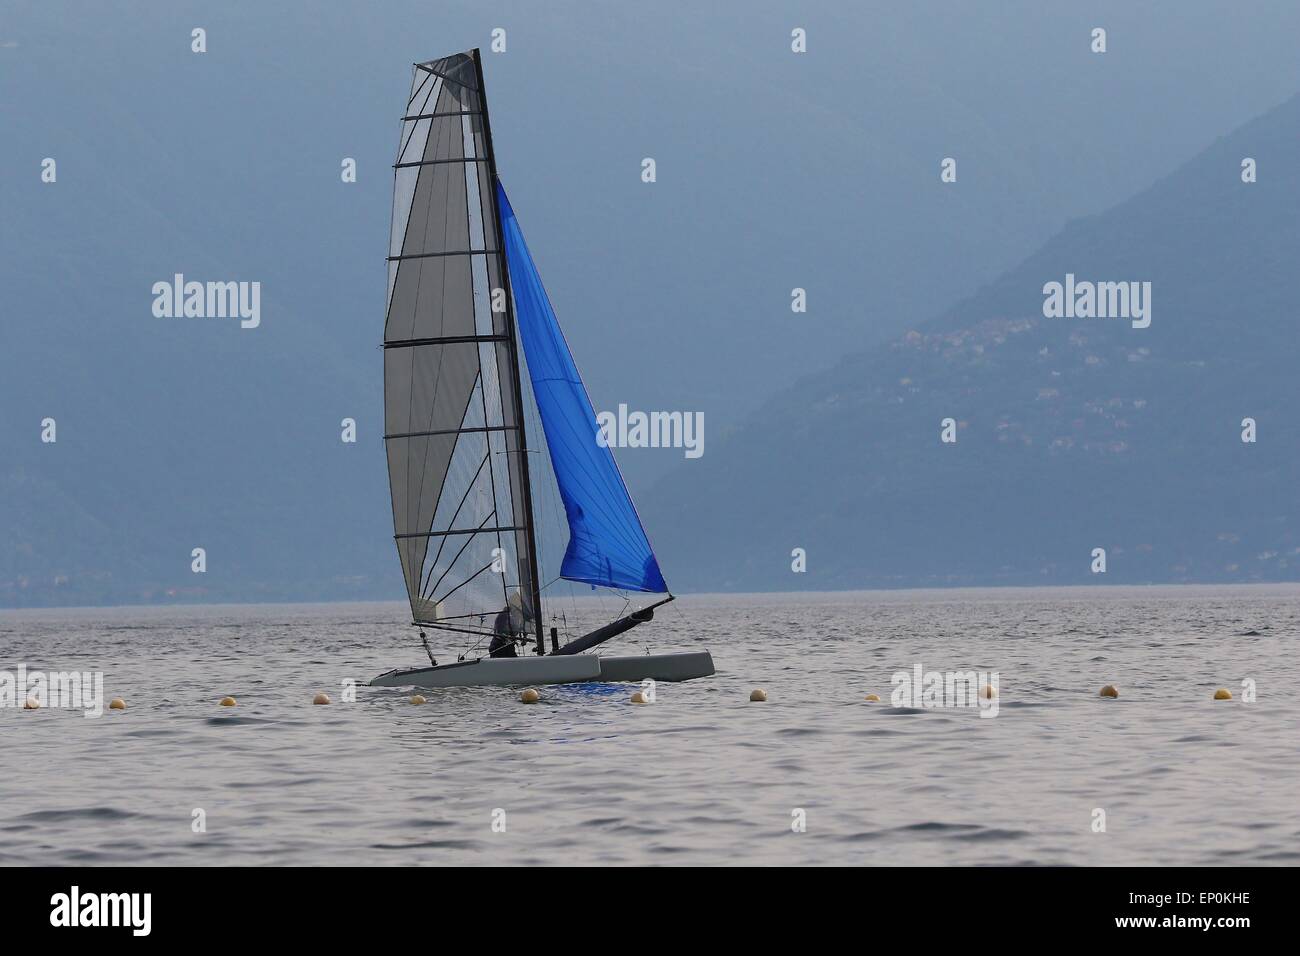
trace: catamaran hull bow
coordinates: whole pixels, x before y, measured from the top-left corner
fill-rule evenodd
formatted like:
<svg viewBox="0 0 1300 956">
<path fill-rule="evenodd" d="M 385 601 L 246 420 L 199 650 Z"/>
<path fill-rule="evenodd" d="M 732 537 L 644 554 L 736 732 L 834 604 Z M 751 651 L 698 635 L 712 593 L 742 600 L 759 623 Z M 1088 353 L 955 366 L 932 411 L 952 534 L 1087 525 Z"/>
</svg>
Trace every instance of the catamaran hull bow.
<svg viewBox="0 0 1300 956">
<path fill-rule="evenodd" d="M 678 682 L 711 676 L 715 673 L 714 663 L 708 651 L 613 657 L 599 657 L 602 682 L 640 682 L 647 679 L 664 682 Z"/>
</svg>

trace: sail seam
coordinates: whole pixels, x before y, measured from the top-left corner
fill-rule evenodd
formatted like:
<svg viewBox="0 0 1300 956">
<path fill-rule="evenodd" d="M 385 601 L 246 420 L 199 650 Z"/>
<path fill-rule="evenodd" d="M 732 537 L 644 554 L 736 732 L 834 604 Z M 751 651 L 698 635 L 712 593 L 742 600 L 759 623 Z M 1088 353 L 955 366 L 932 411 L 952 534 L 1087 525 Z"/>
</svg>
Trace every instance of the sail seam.
<svg viewBox="0 0 1300 956">
<path fill-rule="evenodd" d="M 454 558 L 447 562 L 447 570 L 438 575 L 438 580 L 430 587 L 428 579 L 424 584 L 424 592 L 428 592 L 430 597 L 440 589 L 443 583 L 451 573 L 451 568 L 456 567 L 456 562 L 460 561 L 460 555 L 465 553 L 465 549 L 469 548 L 475 538 L 472 534 L 465 538 L 464 543 L 456 553 Z M 434 568 L 438 566 L 438 562 L 442 557 L 442 547 L 447 544 L 447 538 L 442 538 L 442 544 L 438 544 L 438 557 L 434 558 L 433 566 L 429 568 L 429 578 L 433 578 Z M 497 515 L 497 509 L 493 509 L 490 515 L 486 515 L 477 525 L 481 528 Z M 447 593 L 437 600 L 445 601 L 457 590 L 453 587 L 451 591 Z M 474 480 L 478 480 L 478 472 L 482 471 L 482 466 L 478 466 L 478 471 L 474 475 Z"/>
<path fill-rule="evenodd" d="M 481 568 L 471 576 L 454 587 L 440 598 L 434 599 L 436 605 L 447 600 L 458 591 L 471 583 L 484 573 L 490 570 L 495 562 L 495 558 L 494 561 L 489 563 Z"/>
<path fill-rule="evenodd" d="M 432 76 L 425 76 L 415 88 L 408 100 L 408 108 L 413 103 L 420 94 L 421 91 L 424 90 L 425 84 L 429 82 Z M 428 96 L 426 92 L 426 101 Z"/>
<path fill-rule="evenodd" d="M 444 80 L 458 85 L 473 92 L 479 92 L 479 88 L 471 85 L 463 81 L 442 73 L 423 63 L 415 63 L 414 66 Z M 442 61 L 433 61 L 437 63 Z"/>
<path fill-rule="evenodd" d="M 489 456 L 485 455 L 467 485 L 463 495 L 455 510 L 447 522 L 448 526 L 454 525 L 471 492 L 476 484 L 484 466 L 489 463 Z M 441 559 L 448 538 L 444 537 L 441 541 L 433 560 L 430 564 L 428 573 L 422 577 L 421 594 L 429 590 L 429 582 Z M 480 525 L 484 525 L 495 516 L 495 508 L 493 514 L 484 517 Z M 468 412 L 468 402 L 466 412 Z M 464 420 L 462 416 L 462 426 Z M 454 560 L 450 563 L 454 565 Z"/>
<path fill-rule="evenodd" d="M 456 554 L 448 563 L 447 567 L 431 587 L 426 580 L 422 594 L 426 592 L 431 599 L 443 582 L 472 542 L 474 536 L 467 536 L 464 543 Z M 497 514 L 495 510 L 485 517 L 478 527 L 483 528 L 489 520 L 496 518 Z M 435 604 L 440 601 L 444 601 L 459 588 L 454 588 L 440 599 L 435 599 Z M 449 540 L 445 536 L 440 544 L 438 558 L 440 559 L 443 545 Z M 434 564 L 431 568 L 429 577 L 433 576 L 432 571 L 438 564 L 436 558 Z"/>
<path fill-rule="evenodd" d="M 430 89 L 425 95 L 424 100 L 414 107 L 417 113 L 421 112 L 433 99 L 433 110 L 437 110 L 437 102 L 441 97 L 441 86 L 439 81 L 435 80 Z M 401 163 L 419 127 L 418 122 L 404 132 L 396 161 Z M 428 134 L 431 129 L 425 128 L 425 144 L 427 147 Z M 415 96 L 408 104 L 408 111 L 415 102 Z M 423 148 L 420 152 L 424 152 Z"/>
</svg>

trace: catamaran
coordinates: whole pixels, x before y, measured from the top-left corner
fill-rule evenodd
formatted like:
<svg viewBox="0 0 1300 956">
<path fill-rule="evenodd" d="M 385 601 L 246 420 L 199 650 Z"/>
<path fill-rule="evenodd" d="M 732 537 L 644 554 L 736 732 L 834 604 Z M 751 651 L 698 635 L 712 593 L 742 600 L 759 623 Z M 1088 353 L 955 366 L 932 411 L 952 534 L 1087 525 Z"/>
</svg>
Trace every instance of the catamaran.
<svg viewBox="0 0 1300 956">
<path fill-rule="evenodd" d="M 384 342 L 385 435 L 395 536 L 410 605 L 430 665 L 385 672 L 372 685 L 429 687 L 691 679 L 715 673 L 709 651 L 604 657 L 588 651 L 654 618 L 654 610 L 674 601 L 609 447 L 600 441 L 597 418 L 496 170 L 479 50 L 415 64 L 396 159 Z M 560 594 L 578 587 L 623 599 L 615 618 L 586 630 L 609 611 L 589 595 Z M 456 660 L 438 664 L 425 630 L 459 641 Z M 555 533 L 543 531 L 547 493 L 552 500 Z M 636 595 L 660 596 L 633 609 Z"/>
</svg>

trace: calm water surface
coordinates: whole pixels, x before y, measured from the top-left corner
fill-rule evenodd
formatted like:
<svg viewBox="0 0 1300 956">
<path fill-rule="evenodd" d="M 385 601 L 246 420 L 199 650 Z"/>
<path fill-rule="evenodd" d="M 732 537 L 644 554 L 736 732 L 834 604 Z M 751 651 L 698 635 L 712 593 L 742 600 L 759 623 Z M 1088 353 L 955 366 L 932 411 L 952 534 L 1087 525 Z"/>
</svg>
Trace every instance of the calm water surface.
<svg viewBox="0 0 1300 956">
<path fill-rule="evenodd" d="M 427 690 L 428 704 L 413 707 L 405 690 L 358 687 L 355 702 L 344 702 L 341 683 L 423 660 L 397 604 L 0 612 L 0 669 L 103 670 L 106 697 L 125 697 L 130 708 L 89 720 L 76 711 L 0 709 L 0 864 L 1008 864 L 1294 864 L 1300 860 L 1300 666 L 1300 586 L 895 592 L 683 598 L 649 625 L 613 642 L 622 653 L 708 647 L 720 671 L 712 680 L 659 685 L 656 704 L 632 706 L 629 685 L 545 687 L 541 705 L 522 706 L 514 689 Z M 997 670 L 999 715 L 989 720 L 971 709 L 909 710 L 890 706 L 891 675 L 919 663 L 929 670 Z M 1246 678 L 1256 681 L 1258 700 L 1240 700 Z M 191 830 L 196 807 L 206 811 L 206 833 Z M 806 812 L 806 832 L 791 831 L 795 808 Z M 1117 701 L 1097 697 L 1106 682 L 1120 687 Z M 1096 808 L 1105 811 L 1106 833 L 1092 832 Z M 311 706 L 318 689 L 331 693 L 332 706 Z M 767 688 L 767 703 L 747 702 L 753 687 Z M 1212 701 L 1215 687 L 1229 687 L 1236 700 Z M 491 829 L 497 808 L 505 811 L 505 833 Z M 216 705 L 228 693 L 240 701 L 233 710 Z"/>
</svg>

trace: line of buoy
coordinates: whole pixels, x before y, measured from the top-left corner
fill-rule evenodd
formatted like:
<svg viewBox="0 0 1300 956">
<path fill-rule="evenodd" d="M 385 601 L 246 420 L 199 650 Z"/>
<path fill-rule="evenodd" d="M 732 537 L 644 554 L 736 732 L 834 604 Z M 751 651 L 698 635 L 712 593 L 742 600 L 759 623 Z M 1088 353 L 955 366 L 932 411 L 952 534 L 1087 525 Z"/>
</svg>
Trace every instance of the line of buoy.
<svg viewBox="0 0 1300 956">
<path fill-rule="evenodd" d="M 540 693 L 534 688 L 526 688 L 520 695 L 521 703 L 530 704 L 540 702 Z M 1100 689 L 1100 696 L 1104 698 L 1118 698 L 1119 693 L 1114 684 L 1107 684 Z M 752 702 L 764 702 L 768 700 L 765 689 L 757 688 L 751 691 L 748 699 Z M 1217 688 L 1213 696 L 1215 700 L 1233 700 L 1231 692 L 1225 688 Z M 648 700 L 642 691 L 636 691 L 631 695 L 630 702 L 634 704 L 647 704 Z M 320 705 L 332 703 L 329 697 L 325 692 L 318 692 L 313 699 L 313 704 Z M 113 698 L 109 705 L 110 710 L 126 710 L 126 702 L 121 698 Z M 990 699 L 997 696 L 997 691 L 990 685 L 986 685 L 980 692 L 983 697 Z M 41 705 L 35 697 L 28 697 L 24 704 L 24 709 L 39 709 Z M 428 703 L 423 695 L 417 694 L 410 697 L 410 703 L 417 705 Z M 220 705 L 226 707 L 236 706 L 236 700 L 232 697 L 228 696 L 221 699 Z M 865 696 L 866 702 L 880 702 L 881 698 L 876 693 L 870 693 Z"/>
<path fill-rule="evenodd" d="M 1118 689 L 1113 685 L 1109 684 L 1101 688 L 1100 696 L 1106 698 L 1117 698 L 1119 695 Z M 1213 699 L 1218 700 L 1229 700 L 1233 699 L 1231 692 L 1225 688 L 1219 688 L 1214 691 Z"/>
</svg>

